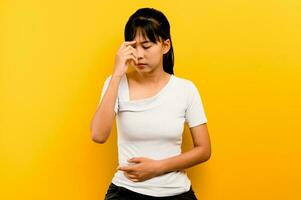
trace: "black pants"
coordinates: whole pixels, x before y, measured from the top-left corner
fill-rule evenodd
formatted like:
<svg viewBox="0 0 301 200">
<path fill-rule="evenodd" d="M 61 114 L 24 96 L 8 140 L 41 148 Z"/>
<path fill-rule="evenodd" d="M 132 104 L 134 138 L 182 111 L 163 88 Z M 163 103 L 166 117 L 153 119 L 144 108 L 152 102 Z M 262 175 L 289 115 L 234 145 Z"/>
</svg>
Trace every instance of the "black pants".
<svg viewBox="0 0 301 200">
<path fill-rule="evenodd" d="M 159 199 L 166 200 L 197 200 L 197 199 L 191 186 L 189 191 L 186 192 L 178 195 L 166 197 L 157 197 L 146 195 L 141 194 L 127 189 L 123 187 L 116 186 L 115 184 L 111 183 L 107 191 L 105 198 L 105 200 L 155 200 Z"/>
</svg>

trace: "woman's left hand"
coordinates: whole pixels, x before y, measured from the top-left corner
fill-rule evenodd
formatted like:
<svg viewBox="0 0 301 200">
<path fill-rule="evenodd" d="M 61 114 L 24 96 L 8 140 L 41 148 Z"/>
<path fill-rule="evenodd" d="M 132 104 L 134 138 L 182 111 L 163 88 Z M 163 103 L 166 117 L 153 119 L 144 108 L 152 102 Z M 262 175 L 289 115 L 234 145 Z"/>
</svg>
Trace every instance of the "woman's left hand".
<svg viewBox="0 0 301 200">
<path fill-rule="evenodd" d="M 155 160 L 143 157 L 136 157 L 129 159 L 128 162 L 136 164 L 129 166 L 120 166 L 116 169 L 119 170 L 124 171 L 124 175 L 131 180 L 135 182 L 139 182 L 147 180 L 160 175 L 163 173 L 162 170 L 162 162 L 159 160 Z"/>
</svg>

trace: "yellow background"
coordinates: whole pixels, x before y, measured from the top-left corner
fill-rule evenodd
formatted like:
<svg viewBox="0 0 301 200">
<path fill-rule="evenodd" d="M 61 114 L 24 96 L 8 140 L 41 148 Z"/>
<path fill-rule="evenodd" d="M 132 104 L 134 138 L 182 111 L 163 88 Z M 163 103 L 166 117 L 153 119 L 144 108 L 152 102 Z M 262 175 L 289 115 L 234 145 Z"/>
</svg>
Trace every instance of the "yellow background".
<svg viewBox="0 0 301 200">
<path fill-rule="evenodd" d="M 115 124 L 108 142 L 102 145 L 92 142 L 89 130 L 90 120 L 96 110 L 104 80 L 113 70 L 115 52 L 123 40 L 124 26 L 130 15 L 140 7 L 153 7 L 162 11 L 169 19 L 175 55 L 175 75 L 192 80 L 197 85 L 202 96 L 207 117 L 212 146 L 212 155 L 210 160 L 187 170 L 198 198 L 205 200 L 249 200 L 260 199 L 264 200 L 301 199 L 300 186 L 301 175 L 300 152 L 301 96 L 300 92 L 301 66 L 301 0 L 262 0 L 164 1 L 102 1 L 46 0 L 42 1 L 26 0 L 7 0 L 0 3 L 0 123 L 0 177 L 0 200 L 45 200 L 49 199 L 64 200 L 95 200 L 103 198 L 117 165 L 116 128 Z M 186 125 L 183 150 L 190 150 L 192 142 Z"/>
</svg>

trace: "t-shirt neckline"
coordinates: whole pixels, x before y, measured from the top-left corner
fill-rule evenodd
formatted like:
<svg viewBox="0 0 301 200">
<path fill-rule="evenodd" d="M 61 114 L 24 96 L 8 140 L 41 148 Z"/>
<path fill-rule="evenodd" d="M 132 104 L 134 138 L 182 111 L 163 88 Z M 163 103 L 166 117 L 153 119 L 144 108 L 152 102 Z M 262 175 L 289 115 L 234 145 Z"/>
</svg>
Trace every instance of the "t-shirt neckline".
<svg viewBox="0 0 301 200">
<path fill-rule="evenodd" d="M 169 74 L 171 75 L 168 81 L 162 89 L 153 96 L 146 98 L 134 100 L 130 100 L 129 87 L 128 81 L 126 73 L 125 74 L 126 93 L 127 93 L 126 101 L 130 103 L 136 103 L 150 101 L 162 95 L 167 89 L 171 83 L 174 78 L 174 75 L 173 74 Z"/>
</svg>

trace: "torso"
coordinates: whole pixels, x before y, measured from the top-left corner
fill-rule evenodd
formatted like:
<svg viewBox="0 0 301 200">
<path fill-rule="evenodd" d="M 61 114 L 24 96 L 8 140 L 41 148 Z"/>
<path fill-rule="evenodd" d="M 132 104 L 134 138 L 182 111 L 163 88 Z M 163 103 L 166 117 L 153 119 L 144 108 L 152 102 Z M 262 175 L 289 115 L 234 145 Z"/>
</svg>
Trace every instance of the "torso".
<svg viewBox="0 0 301 200">
<path fill-rule="evenodd" d="M 138 100 L 148 98 L 154 96 L 166 85 L 169 80 L 170 73 L 168 76 L 167 80 L 163 81 L 163 84 L 162 82 L 157 84 L 156 86 L 151 86 L 139 83 L 135 78 L 135 77 L 132 71 L 131 73 L 127 73 L 126 75 L 128 83 L 129 93 L 129 99 L 130 101 L 134 100 Z"/>
</svg>

